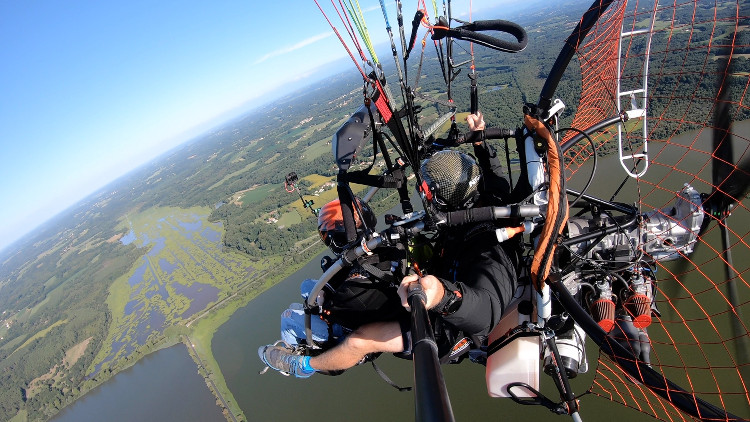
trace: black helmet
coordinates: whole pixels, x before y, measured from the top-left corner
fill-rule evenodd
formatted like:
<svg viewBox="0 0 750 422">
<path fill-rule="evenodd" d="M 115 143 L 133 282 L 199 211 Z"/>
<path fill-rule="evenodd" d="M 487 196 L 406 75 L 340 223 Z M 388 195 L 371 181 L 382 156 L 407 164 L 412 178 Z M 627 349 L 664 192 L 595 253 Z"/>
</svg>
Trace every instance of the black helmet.
<svg viewBox="0 0 750 422">
<path fill-rule="evenodd" d="M 439 209 L 443 211 L 450 211 L 467 208 L 473 205 L 478 193 L 478 187 L 481 176 L 481 171 L 475 160 L 467 154 L 453 150 L 444 150 L 436 153 L 422 162 L 420 172 L 423 180 L 421 190 L 426 199 Z"/>
<path fill-rule="evenodd" d="M 347 242 L 346 234 L 341 207 L 340 200 L 336 199 L 327 203 L 320 209 L 318 217 L 318 230 L 321 238 L 326 245 L 334 252 L 338 254 L 342 251 Z M 361 234 L 366 226 L 370 228 L 374 228 L 377 222 L 377 218 L 367 203 L 355 197 L 356 202 L 362 211 L 364 223 L 355 209 L 354 214 L 357 233 Z"/>
</svg>

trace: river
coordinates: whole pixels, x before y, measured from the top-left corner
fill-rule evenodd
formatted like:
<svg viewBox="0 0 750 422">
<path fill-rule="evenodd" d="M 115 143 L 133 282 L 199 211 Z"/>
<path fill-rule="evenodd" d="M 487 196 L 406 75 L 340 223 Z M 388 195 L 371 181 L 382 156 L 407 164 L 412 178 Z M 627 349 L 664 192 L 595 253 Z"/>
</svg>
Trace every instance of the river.
<svg viewBox="0 0 750 422">
<path fill-rule="evenodd" d="M 413 392 L 399 392 L 381 379 L 369 364 L 356 367 L 335 378 L 317 374 L 308 379 L 285 377 L 271 370 L 261 376 L 258 372 L 264 367 L 257 355 L 258 347 L 279 338 L 279 315 L 293 299 L 299 298 L 299 282 L 306 277 L 320 275 L 319 256 L 297 273 L 255 299 L 247 306 L 239 310 L 214 335 L 213 352 L 222 369 L 227 384 L 249 421 L 292 421 L 307 417 L 318 417 L 330 421 L 351 421 L 414 420 Z M 559 418 L 544 408 L 537 406 L 520 406 L 507 399 L 491 399 L 487 394 L 484 377 L 484 367 L 465 360 L 463 364 L 443 366 L 453 410 L 458 421 L 495 419 L 518 420 L 529 417 L 533 420 Z M 375 361 L 389 377 L 401 386 L 413 386 L 413 375 L 411 362 L 384 355 Z M 597 411 L 597 403 L 605 406 L 598 409 L 612 409 L 612 404 L 596 397 L 589 397 L 585 406 L 588 411 Z M 624 409 L 629 421 L 635 421 L 642 416 L 629 409 Z M 552 383 L 543 380 L 547 387 Z M 553 391 L 545 389 L 552 396 Z"/>
<path fill-rule="evenodd" d="M 279 315 L 291 301 L 300 301 L 299 284 L 304 278 L 314 278 L 320 275 L 319 255 L 301 270 L 262 294 L 232 316 L 230 320 L 219 328 L 213 339 L 213 353 L 236 400 L 250 421 L 295 421 L 307 418 L 321 418 L 327 421 L 349 421 L 414 420 L 413 392 L 399 392 L 384 382 L 369 365 L 354 368 L 337 377 L 319 375 L 303 380 L 282 376 L 272 370 L 263 375 L 257 374 L 263 367 L 257 355 L 258 347 L 279 339 Z M 179 345 L 158 352 L 145 358 L 62 412 L 53 421 L 108 420 L 211 421 L 224 420 L 183 346 Z M 486 391 L 483 367 L 468 362 L 443 367 L 453 409 L 458 421 L 481 420 L 562 420 L 541 406 L 520 406 L 507 399 L 490 399 Z M 582 418 L 591 421 L 649 421 L 653 419 L 629 408 L 589 395 L 582 400 Z M 385 354 L 377 360 L 378 365 L 399 385 L 413 385 L 412 363 Z M 606 172 L 620 167 L 612 161 L 615 157 L 608 157 L 600 163 L 600 176 L 592 188 L 594 194 L 610 191 L 619 184 L 620 178 L 606 177 Z M 656 197 L 672 195 L 690 176 L 686 175 L 678 180 L 661 181 L 654 190 L 663 189 L 663 195 L 654 195 L 649 203 L 658 207 L 666 203 Z M 574 380 L 574 391 L 582 393 L 591 381 L 592 368 L 589 373 Z M 550 397 L 556 397 L 551 380 L 542 375 L 542 391 Z M 747 213 L 738 212 L 735 220 L 739 226 L 749 221 Z M 658 177 L 667 170 L 656 167 L 649 171 Z M 596 350 L 589 344 L 589 359 L 595 359 Z M 663 163 L 670 160 L 663 156 L 658 159 Z M 696 187 L 700 191 L 706 191 L 706 185 Z M 622 197 L 635 198 L 630 194 Z"/>
<path fill-rule="evenodd" d="M 256 373 L 264 367 L 257 356 L 257 347 L 279 339 L 279 315 L 291 301 L 300 301 L 299 284 L 304 278 L 320 276 L 319 255 L 309 264 L 235 313 L 217 332 L 213 341 L 213 352 L 238 403 L 250 421 L 292 421 L 307 417 L 319 417 L 329 421 L 414 420 L 413 393 L 399 392 L 384 382 L 369 365 L 354 368 L 337 377 L 317 375 L 305 380 L 282 376 L 272 371 L 263 375 Z M 559 420 L 566 417 L 556 416 L 541 406 L 521 406 L 507 399 L 492 399 L 487 395 L 483 367 L 467 361 L 459 365 L 442 366 L 456 420 Z M 582 420 L 636 421 L 654 420 L 632 409 L 590 395 L 582 399 Z M 693 183 L 699 191 L 708 191 L 707 187 L 687 175 L 675 173 L 668 180 L 662 179 L 669 168 L 656 166 L 649 170 L 658 184 L 643 192 L 655 208 L 673 202 L 674 194 L 687 181 Z M 589 192 L 608 198 L 624 177 L 616 157 L 611 156 L 600 160 L 596 182 Z M 414 385 L 411 363 L 385 354 L 376 362 L 398 385 Z M 662 151 L 659 162 L 669 163 L 685 160 L 705 160 L 701 153 L 693 151 L 686 157 L 678 147 Z M 594 369 L 572 381 L 574 390 L 580 394 L 590 385 Z M 549 377 L 541 375 L 542 392 L 554 399 L 556 392 Z M 631 180 L 619 198 L 637 198 L 634 186 Z M 738 227 L 749 220 L 746 212 L 734 217 Z M 570 186 L 580 189 L 587 174 L 582 173 Z M 588 348 L 590 362 L 595 362 L 597 349 L 590 342 Z M 689 142 L 693 137 L 687 136 L 672 142 Z M 652 152 L 659 153 L 660 145 L 652 145 Z M 699 144 L 711 144 L 706 138 Z M 741 122 L 746 127 L 750 128 L 750 122 Z M 614 171 L 618 177 L 607 177 Z M 703 170 L 700 175 L 710 180 Z"/>
<path fill-rule="evenodd" d="M 215 398 L 206 386 L 203 379 L 197 372 L 196 366 L 184 347 L 181 343 L 146 356 L 132 367 L 120 373 L 56 415 L 51 421 L 56 422 L 105 421 L 113 422 L 152 421 L 191 421 L 222 422 L 226 421 L 219 408 L 215 403 Z"/>
</svg>

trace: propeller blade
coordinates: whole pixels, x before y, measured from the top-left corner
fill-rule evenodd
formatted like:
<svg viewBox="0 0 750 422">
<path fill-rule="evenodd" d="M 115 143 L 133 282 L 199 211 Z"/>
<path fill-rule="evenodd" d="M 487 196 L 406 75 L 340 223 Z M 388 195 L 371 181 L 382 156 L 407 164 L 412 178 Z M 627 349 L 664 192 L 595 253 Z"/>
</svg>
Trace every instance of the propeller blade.
<svg viewBox="0 0 750 422">
<path fill-rule="evenodd" d="M 736 165 L 733 152 L 731 127 L 732 120 L 731 82 L 733 67 L 731 58 L 732 50 L 729 45 L 719 61 L 719 76 L 720 80 L 714 112 L 713 147 L 712 160 L 712 191 L 707 200 L 708 209 L 716 217 L 720 219 L 731 210 L 732 206 L 747 193 L 750 183 L 750 156 L 746 157 Z M 734 40 L 734 34 L 728 38 Z"/>
<path fill-rule="evenodd" d="M 746 365 L 750 362 L 750 339 L 746 334 L 743 324 L 744 319 L 740 307 L 740 300 L 735 281 L 738 276 L 734 268 L 732 259 L 730 238 L 729 237 L 729 229 L 726 218 L 721 221 L 720 225 L 723 246 L 727 281 L 726 285 L 727 297 L 731 307 L 730 312 L 731 323 L 736 349 L 738 366 L 744 383 L 750 382 L 750 365 Z"/>
<path fill-rule="evenodd" d="M 725 262 L 727 299 L 731 307 L 730 312 L 731 324 L 736 348 L 738 367 L 742 368 L 740 375 L 746 383 L 750 381 L 750 367 L 746 364 L 750 363 L 750 341 L 744 328 L 741 310 L 739 306 L 740 301 L 735 283 L 738 276 L 733 265 L 728 223 L 728 218 L 734 205 L 743 198 L 749 187 L 750 175 L 750 156 L 746 156 L 736 166 L 732 146 L 732 118 L 731 101 L 732 49 L 730 44 L 719 61 L 719 76 L 721 80 L 714 115 L 712 168 L 713 190 L 707 201 L 710 210 L 717 219 L 720 227 Z M 734 40 L 734 33 L 728 38 Z"/>
<path fill-rule="evenodd" d="M 712 182 L 714 186 L 714 192 L 721 186 L 728 177 L 734 168 L 733 162 L 732 139 L 732 135 L 730 131 L 731 122 L 730 93 L 730 82 L 731 60 L 726 58 L 721 60 L 720 66 L 719 77 L 721 81 L 717 95 L 716 104 L 714 111 L 713 145 L 712 164 Z"/>
<path fill-rule="evenodd" d="M 695 270 L 699 265 L 693 262 L 692 257 L 700 256 L 699 250 L 705 248 L 701 246 L 704 242 L 700 237 L 693 247 L 693 251 L 689 257 L 685 257 L 675 261 L 674 262 L 671 267 L 671 273 L 677 278 L 682 279 L 687 273 Z M 675 279 L 670 278 L 662 281 L 659 285 L 661 291 L 668 300 L 674 300 L 679 297 L 683 297 L 690 292 L 685 292 L 683 286 Z M 708 218 L 703 219 L 707 220 Z"/>
<path fill-rule="evenodd" d="M 750 154 L 745 159 L 738 163 L 731 173 L 727 175 L 720 187 L 729 197 L 733 198 L 733 202 L 741 201 L 750 189 Z"/>
</svg>

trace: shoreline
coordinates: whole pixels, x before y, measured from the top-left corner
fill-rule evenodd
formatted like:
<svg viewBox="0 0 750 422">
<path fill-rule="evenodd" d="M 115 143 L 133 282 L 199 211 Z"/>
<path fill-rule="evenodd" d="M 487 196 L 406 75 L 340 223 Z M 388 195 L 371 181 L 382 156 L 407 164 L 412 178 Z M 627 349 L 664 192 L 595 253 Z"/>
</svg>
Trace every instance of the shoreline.
<svg viewBox="0 0 750 422">
<path fill-rule="evenodd" d="M 190 344 L 184 342 L 207 386 L 217 400 L 217 405 L 224 408 L 222 412 L 228 422 L 246 422 L 247 419 L 227 385 L 224 376 L 218 363 L 213 356 L 212 345 L 213 336 L 220 327 L 231 318 L 234 313 L 247 305 L 259 295 L 295 273 L 308 264 L 319 254 L 327 249 L 315 234 L 307 239 L 313 239 L 311 244 L 298 251 L 289 253 L 294 259 L 293 263 L 284 267 L 281 271 L 273 273 L 270 269 L 259 275 L 230 296 L 213 305 L 185 325 L 190 331 Z M 397 193 L 393 192 L 371 204 L 377 212 L 392 208 L 384 204 Z M 270 275 L 259 285 L 254 284 L 258 279 Z M 248 293 L 248 287 L 258 287 L 252 289 Z"/>
<path fill-rule="evenodd" d="M 315 237 L 316 241 L 294 253 L 295 259 L 282 268 L 277 267 L 273 270 L 267 270 L 255 276 L 234 293 L 206 309 L 197 317 L 184 324 L 175 325 L 177 333 L 165 335 L 151 343 L 142 347 L 126 358 L 121 360 L 113 367 L 114 371 L 106 374 L 100 374 L 98 378 L 85 381 L 79 393 L 46 420 L 52 419 L 63 410 L 114 378 L 119 374 L 140 362 L 143 358 L 161 350 L 183 343 L 212 395 L 216 398 L 216 404 L 228 422 L 244 422 L 248 420 L 227 385 L 221 369 L 212 352 L 212 340 L 215 333 L 235 312 L 244 307 L 261 294 L 296 272 L 307 264 L 318 254 L 327 248 Z M 26 422 L 28 418 L 23 408 L 10 421 L 17 422 Z"/>
<path fill-rule="evenodd" d="M 212 342 L 215 332 L 237 311 L 246 306 L 259 295 L 293 274 L 306 265 L 326 247 L 319 242 L 315 242 L 299 252 L 297 256 L 304 255 L 308 258 L 285 267 L 285 269 L 271 275 L 256 289 L 252 289 L 251 294 L 247 291 L 252 282 L 242 288 L 219 304 L 208 309 L 197 318 L 189 323 L 197 322 L 190 330 L 190 344 L 184 342 L 200 373 L 208 387 L 217 399 L 217 405 L 222 406 L 219 402 L 223 403 L 222 412 L 228 422 L 243 422 L 248 420 L 227 385 L 224 376 L 218 363 L 213 356 Z M 258 276 L 263 277 L 269 275 L 270 271 Z"/>
<path fill-rule="evenodd" d="M 78 394 L 71 396 L 65 405 L 49 416 L 48 420 L 92 391 L 111 380 L 121 372 L 133 366 L 143 358 L 163 349 L 181 343 L 185 344 L 189 354 L 195 363 L 198 373 L 203 377 L 207 387 L 216 399 L 216 403 L 228 422 L 248 421 L 226 383 L 224 376 L 218 363 L 213 356 L 212 345 L 213 336 L 222 325 L 230 319 L 235 312 L 246 306 L 259 295 L 293 274 L 312 261 L 314 257 L 327 249 L 315 233 L 304 240 L 293 250 L 288 252 L 286 260 L 278 255 L 274 256 L 283 260 L 285 265 L 267 269 L 247 280 L 233 293 L 205 309 L 197 316 L 183 323 L 171 326 L 166 331 L 109 368 L 109 372 L 101 373 L 95 378 L 84 381 Z M 379 211 L 392 208 L 384 204 L 396 194 L 391 193 L 371 203 Z M 11 419 L 15 422 L 23 422 L 29 419 L 20 411 Z M 226 253 L 240 253 L 242 252 L 224 249 Z"/>
</svg>

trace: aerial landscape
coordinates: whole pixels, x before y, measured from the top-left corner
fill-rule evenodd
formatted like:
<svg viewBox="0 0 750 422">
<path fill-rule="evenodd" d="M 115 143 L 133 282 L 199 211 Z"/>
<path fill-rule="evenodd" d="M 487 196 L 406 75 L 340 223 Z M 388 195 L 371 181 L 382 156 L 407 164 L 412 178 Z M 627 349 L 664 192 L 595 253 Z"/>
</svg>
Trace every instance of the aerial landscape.
<svg viewBox="0 0 750 422">
<path fill-rule="evenodd" d="M 36 221 L 20 238 L 0 248 L 0 419 L 15 422 L 101 418 L 92 402 L 118 401 L 117 381 L 143 386 L 174 369 L 163 380 L 176 398 L 142 405 L 146 420 L 181 420 L 185 414 L 157 413 L 186 397 L 205 412 L 198 420 L 290 420 L 326 397 L 326 391 L 339 391 L 348 402 L 332 420 L 345 420 L 380 410 L 384 413 L 361 420 L 413 419 L 413 393 L 396 393 L 369 370 L 356 368 L 340 376 L 303 380 L 256 373 L 262 369 L 256 349 L 277 339 L 279 315 L 288 302 L 298 301 L 300 280 L 320 276 L 319 256 L 327 250 L 317 233 L 314 209 L 336 198 L 338 168 L 332 155 L 332 136 L 363 102 L 362 78 L 347 57 L 337 56 L 334 69 L 284 85 L 269 101 L 255 99 L 192 128 L 187 137 L 99 185 L 47 219 Z M 728 410 L 750 418 L 750 397 L 744 380 L 750 364 L 734 358 L 733 340 L 749 336 L 746 321 L 739 336 L 730 333 L 723 289 L 721 247 L 713 247 L 688 270 L 660 264 L 659 277 L 666 277 L 655 300 L 661 309 L 662 326 L 696 320 L 704 328 L 716 325 L 717 339 L 704 349 L 689 342 L 698 338 L 690 325 L 682 335 L 692 340 L 673 339 L 672 332 L 651 331 L 653 345 L 682 346 L 686 352 L 668 350 L 653 361 L 659 369 L 684 382 L 684 365 L 713 378 L 729 377 L 710 386 L 686 375 L 699 392 L 730 386 L 726 397 L 708 392 L 710 403 L 729 403 Z M 706 54 L 702 61 L 668 57 L 654 65 L 652 109 L 671 116 L 652 119 L 653 179 L 643 179 L 651 194 L 617 200 L 664 210 L 685 182 L 713 193 L 707 147 L 716 86 L 708 77 L 722 53 L 701 47 L 689 54 Z M 456 61 L 476 60 L 481 108 L 490 126 L 521 127 L 523 105 L 537 100 L 564 41 L 591 2 L 574 0 L 562 2 L 536 2 L 511 8 L 503 1 L 481 10 L 480 19 L 509 19 L 524 27 L 530 41 L 522 53 L 506 56 L 479 45 L 454 51 Z M 713 20 L 733 22 L 735 2 L 674 9 L 674 22 L 694 21 L 690 30 L 666 30 L 667 22 L 654 25 L 671 36 L 654 41 L 653 51 L 667 51 L 698 33 L 734 42 L 732 92 L 736 164 L 749 155 L 747 85 L 750 78 L 750 29 L 741 11 L 735 38 Z M 623 420 L 666 420 L 678 410 L 642 403 L 652 401 L 646 388 L 629 389 L 628 376 L 607 367 L 611 362 L 590 342 L 589 361 L 603 364 L 575 381 L 595 409 L 623 409 Z M 552 417 L 548 409 L 525 410 L 507 400 L 501 405 L 486 396 L 483 366 L 466 363 L 445 369 L 458 421 L 512 408 L 513 414 Z M 733 208 L 734 264 L 741 300 L 734 315 L 750 311 L 748 273 L 750 258 L 747 197 L 744 192 Z M 577 124 L 587 100 L 586 61 L 597 53 L 575 59 L 554 93 L 566 103 L 561 126 Z M 418 77 L 420 94 L 444 96 L 445 85 L 437 52 L 428 49 L 420 61 L 413 57 L 405 68 Z M 616 131 L 590 142 L 594 152 L 570 149 L 568 177 L 581 185 L 577 172 L 592 155 L 618 171 Z M 359 150 L 351 169 L 378 172 L 389 165 L 373 142 Z M 452 86 L 460 130 L 466 132 L 470 79 L 461 73 Z M 384 356 L 378 362 L 401 383 L 413 383 L 411 362 Z M 382 188 L 370 202 L 379 217 L 399 204 L 397 192 Z M 442 104 L 420 103 L 420 121 L 427 127 L 445 111 Z M 593 192 L 621 192 L 620 174 L 592 186 Z M 717 357 L 718 365 L 691 362 L 691 350 L 710 361 L 712 346 L 731 357 Z M 383 70 L 394 91 L 398 91 L 398 68 L 384 59 Z M 510 168 L 517 170 L 519 155 L 506 139 L 503 154 Z M 268 403 L 282 395 L 299 398 L 298 404 L 277 409 Z M 382 27 L 379 5 L 373 2 L 370 30 Z M 299 196 L 286 184 L 289 172 L 299 174 Z M 674 95 L 675 85 L 692 87 L 684 97 Z M 389 56 L 390 48 L 382 37 L 377 53 Z M 708 233 L 706 243 L 718 242 L 718 229 Z M 352 184 L 353 193 L 363 195 L 368 186 Z M 629 183 L 622 192 L 629 195 L 642 194 Z M 123 420 L 143 419 L 142 413 L 123 414 Z M 628 130 L 638 132 L 644 123 L 628 122 Z M 472 387 L 458 388 L 468 374 Z M 392 402 L 390 409 L 381 409 L 378 400 Z M 112 403 L 101 412 L 116 412 Z M 447 133 L 450 121 L 437 131 Z M 398 153 L 392 142 L 387 152 Z M 357 404 L 363 397 L 374 403 Z"/>
</svg>

